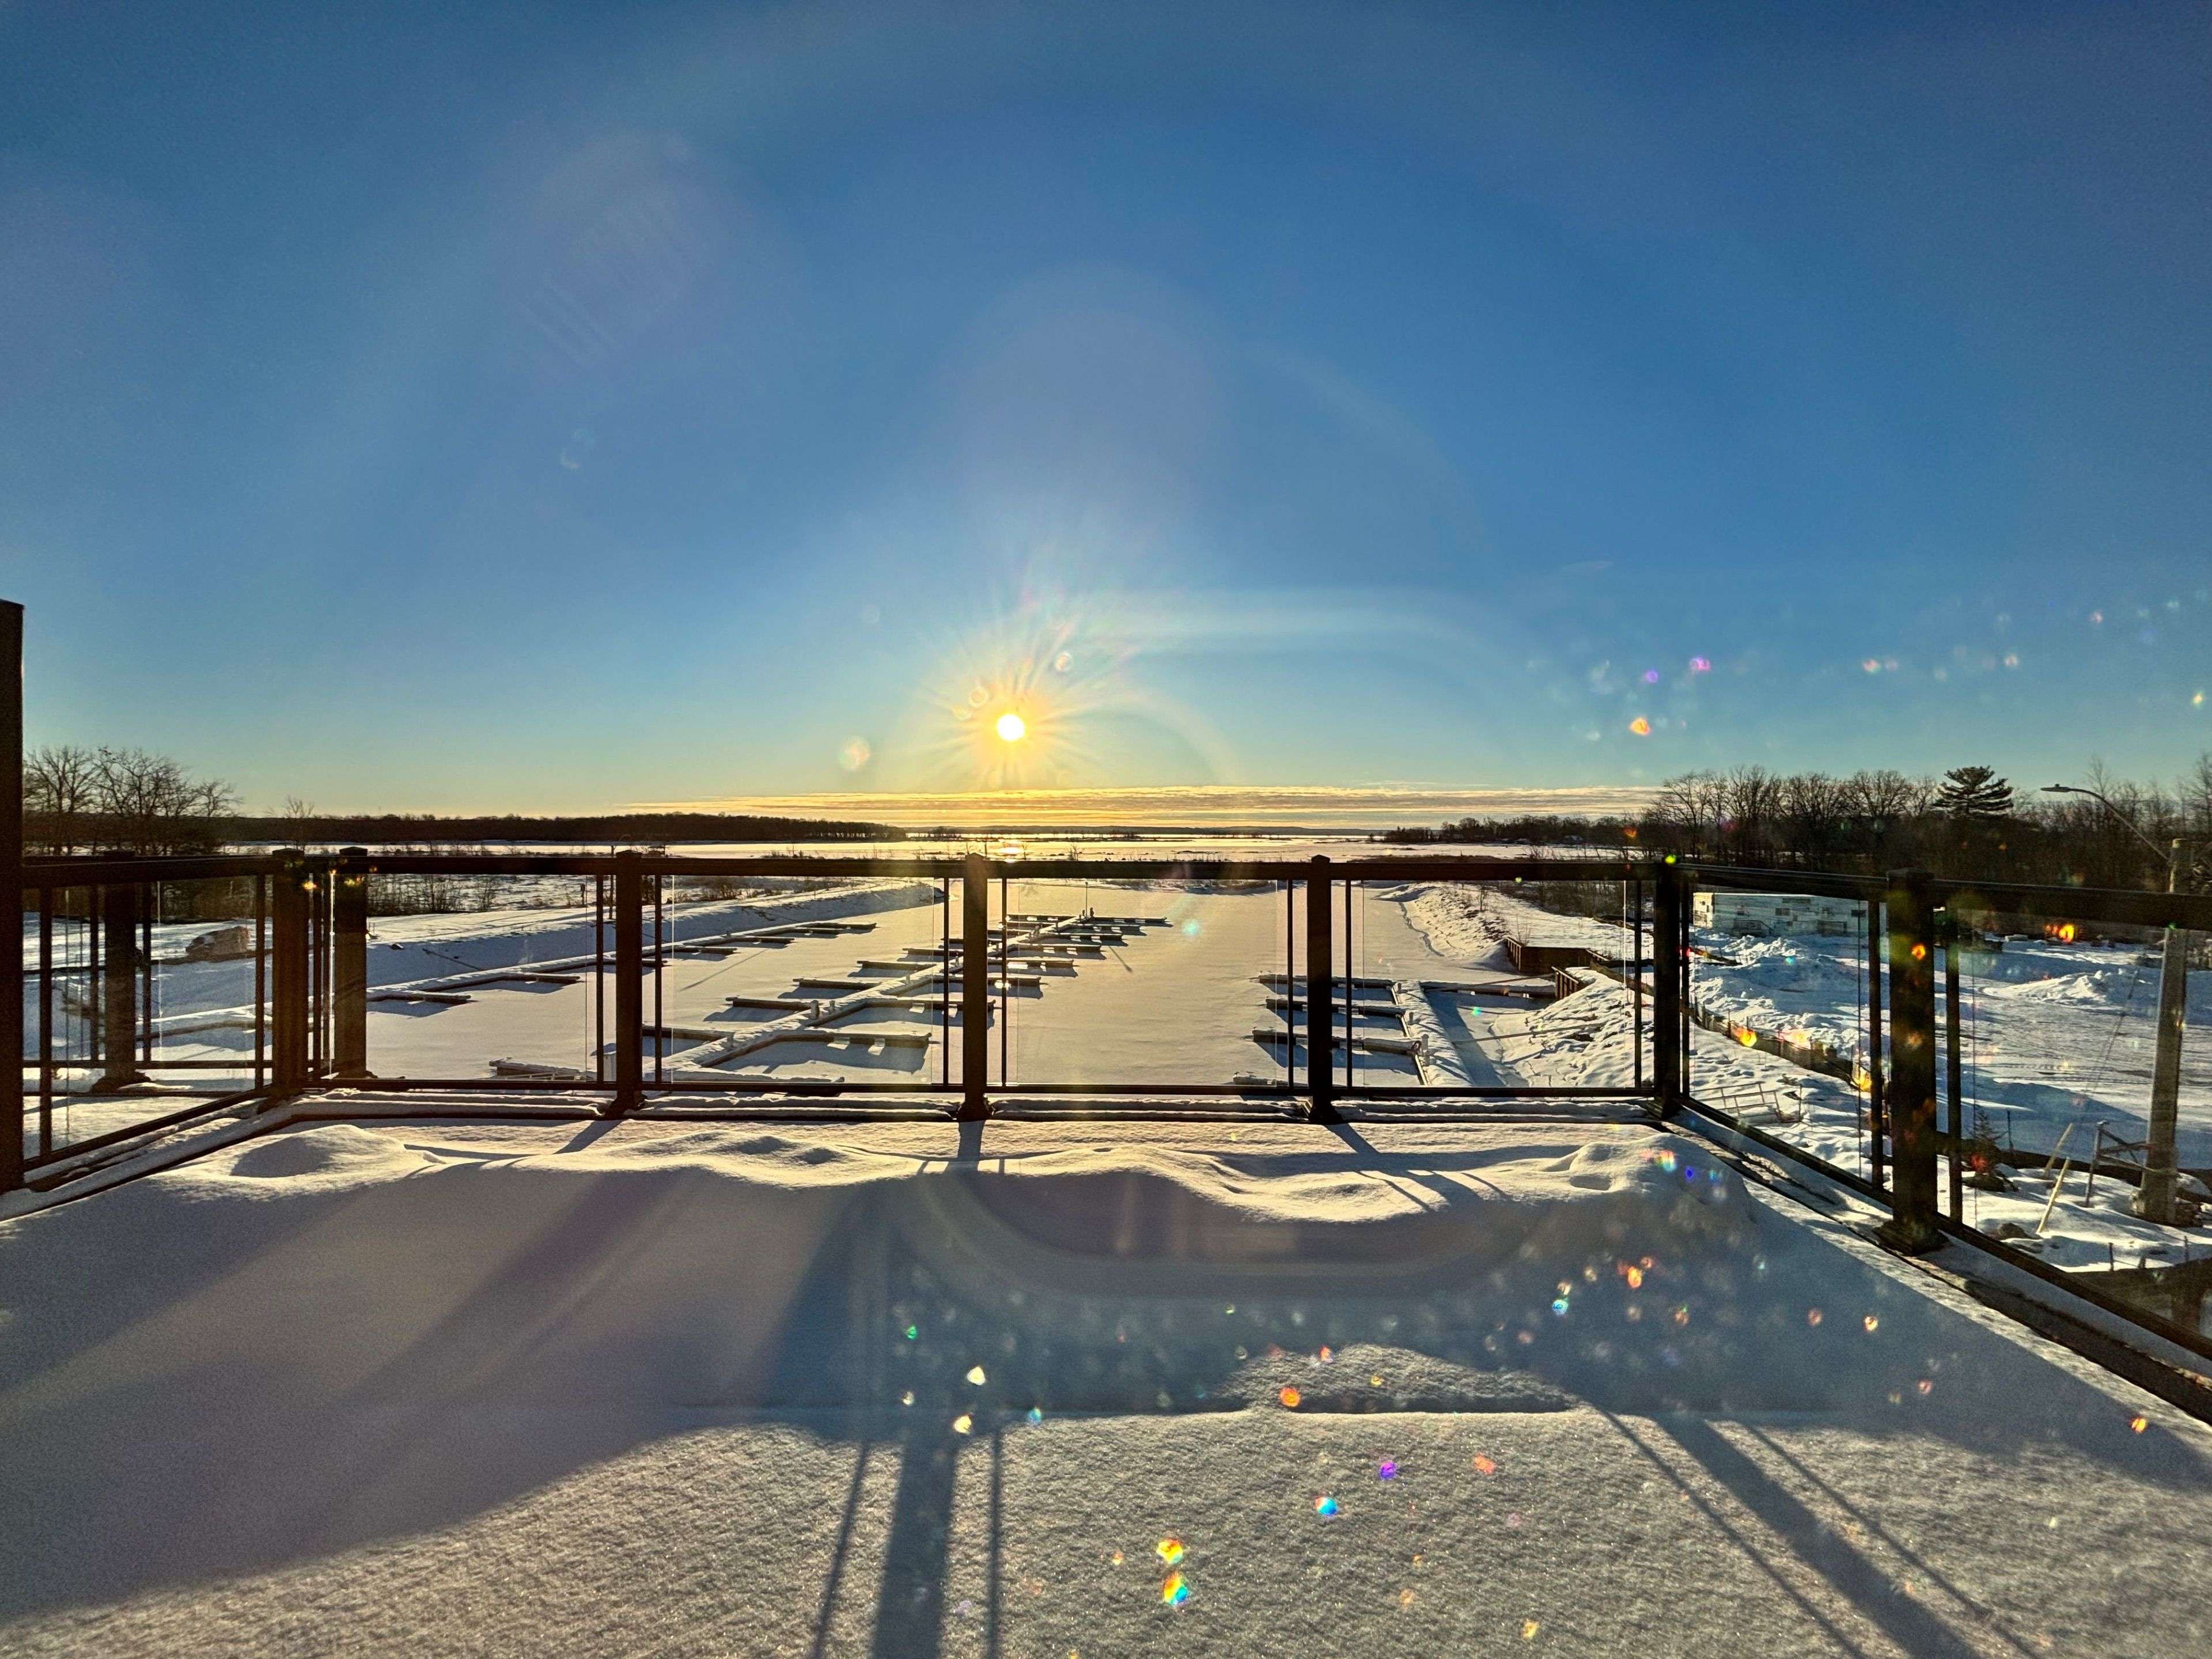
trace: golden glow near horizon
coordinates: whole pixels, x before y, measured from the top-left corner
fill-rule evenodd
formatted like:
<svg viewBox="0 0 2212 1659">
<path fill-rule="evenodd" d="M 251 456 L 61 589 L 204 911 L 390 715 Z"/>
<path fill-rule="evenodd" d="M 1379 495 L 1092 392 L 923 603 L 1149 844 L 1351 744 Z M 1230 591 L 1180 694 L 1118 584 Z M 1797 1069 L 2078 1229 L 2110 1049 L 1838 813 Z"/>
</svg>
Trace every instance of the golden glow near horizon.
<svg viewBox="0 0 2212 1659">
<path fill-rule="evenodd" d="M 1027 728 L 1025 721 L 1018 713 L 1010 710 L 1000 714 L 994 727 L 1000 738 L 1009 744 L 1018 742 L 1026 735 Z"/>
</svg>

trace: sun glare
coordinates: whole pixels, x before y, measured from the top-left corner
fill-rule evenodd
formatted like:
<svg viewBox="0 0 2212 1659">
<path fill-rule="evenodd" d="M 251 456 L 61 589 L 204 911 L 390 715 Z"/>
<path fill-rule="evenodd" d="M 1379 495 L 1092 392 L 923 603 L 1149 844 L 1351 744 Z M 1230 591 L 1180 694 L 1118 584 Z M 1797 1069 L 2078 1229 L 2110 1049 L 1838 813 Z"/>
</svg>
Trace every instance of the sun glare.
<svg viewBox="0 0 2212 1659">
<path fill-rule="evenodd" d="M 1020 741 L 1026 734 L 1026 724 L 1018 714 L 1008 710 L 997 719 L 995 729 L 999 737 L 1009 744 Z"/>
</svg>

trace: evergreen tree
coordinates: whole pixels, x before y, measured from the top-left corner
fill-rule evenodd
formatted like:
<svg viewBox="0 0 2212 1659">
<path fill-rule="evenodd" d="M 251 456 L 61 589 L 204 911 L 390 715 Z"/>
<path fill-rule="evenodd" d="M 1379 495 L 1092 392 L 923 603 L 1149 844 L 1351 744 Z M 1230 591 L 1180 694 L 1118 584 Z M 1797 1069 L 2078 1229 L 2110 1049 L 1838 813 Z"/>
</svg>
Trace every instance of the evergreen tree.
<svg viewBox="0 0 2212 1659">
<path fill-rule="evenodd" d="M 1937 804 L 1941 811 L 1962 825 L 1984 826 L 1993 824 L 2012 815 L 2014 804 L 2013 790 L 2008 780 L 1996 775 L 1990 767 L 1968 764 L 1947 772 L 1938 791 Z"/>
</svg>

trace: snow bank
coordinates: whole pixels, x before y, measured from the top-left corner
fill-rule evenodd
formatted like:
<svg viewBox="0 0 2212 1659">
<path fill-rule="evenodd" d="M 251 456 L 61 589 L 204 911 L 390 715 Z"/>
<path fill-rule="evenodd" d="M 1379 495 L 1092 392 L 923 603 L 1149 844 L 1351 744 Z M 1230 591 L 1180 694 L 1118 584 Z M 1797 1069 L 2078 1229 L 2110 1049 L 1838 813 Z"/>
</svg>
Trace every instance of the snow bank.
<svg viewBox="0 0 2212 1659">
<path fill-rule="evenodd" d="M 1440 956 L 1471 965 L 1504 966 L 1504 940 L 1509 936 L 1530 943 L 1583 946 L 1611 958 L 1628 954 L 1629 933 L 1615 922 L 1553 912 L 1513 896 L 1509 889 L 1496 884 L 1422 884 L 1391 890 L 1380 896 L 1402 903 L 1407 918 Z"/>
<path fill-rule="evenodd" d="M 1688 1141 L 1631 1130 L 1480 1144 L 1430 1170 L 1419 1185 L 1358 1160 L 1112 1145 L 1051 1145 L 996 1157 L 989 1168 L 883 1152 L 864 1143 L 714 1127 L 639 1134 L 586 1133 L 568 1149 L 487 1158 L 393 1131 L 329 1125 L 252 1141 L 87 1201 L 0 1224 L 0 1279 L 9 1298 L 0 1384 L 15 1412 L 152 1386 L 185 1398 L 283 1400 L 294 1407 L 436 1397 L 543 1402 L 609 1398 L 653 1407 L 850 1397 L 850 1376 L 775 1361 L 780 1324 L 809 1304 L 811 1264 L 860 1231 L 884 1229 L 942 1273 L 1048 1285 L 1079 1299 L 1156 1297 L 1160 1265 L 1172 1261 L 1183 1290 L 1265 1265 L 1278 1289 L 1328 1297 L 1510 1270 L 1532 1255 L 1588 1256 L 1619 1248 L 1682 1256 L 1729 1248 L 1753 1226 L 1741 1185 Z M 1212 1361 L 1190 1353 L 1191 1382 Z"/>
<path fill-rule="evenodd" d="M 1400 980 L 1392 981 L 1391 992 L 1407 1035 L 1412 1039 L 1420 1083 L 1425 1086 L 1467 1085 L 1475 1081 L 1434 1003 L 1419 981 Z"/>
</svg>

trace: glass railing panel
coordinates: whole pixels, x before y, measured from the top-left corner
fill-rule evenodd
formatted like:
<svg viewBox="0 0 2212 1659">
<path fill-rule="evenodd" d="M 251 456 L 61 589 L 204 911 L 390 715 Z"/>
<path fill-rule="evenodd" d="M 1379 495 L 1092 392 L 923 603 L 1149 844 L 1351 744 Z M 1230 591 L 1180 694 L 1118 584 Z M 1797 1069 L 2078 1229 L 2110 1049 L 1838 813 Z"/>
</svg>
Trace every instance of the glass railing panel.
<svg viewBox="0 0 2212 1659">
<path fill-rule="evenodd" d="M 1285 1008 L 1304 935 L 1296 913 L 1304 895 L 1277 881 L 1119 876 L 1103 866 L 1094 878 L 1026 878 L 1016 868 L 992 884 L 993 1079 L 1021 1086 L 1126 1085 L 1168 1092 L 1179 1086 L 1280 1088 L 1291 1077 Z"/>
<path fill-rule="evenodd" d="M 647 993 L 647 1033 L 662 1046 L 657 1079 L 672 1089 L 785 1084 L 956 1089 L 961 1079 L 958 986 L 961 884 L 919 876 L 698 878 L 676 874 L 663 884 L 657 994 Z M 649 1081 L 657 1076 L 650 1045 L 646 1066 Z"/>
<path fill-rule="evenodd" d="M 1881 904 L 1798 890 L 1779 875 L 1771 889 L 1692 885 L 1688 897 L 1686 999 L 1689 1046 L 1685 1062 L 1686 1088 L 1698 1102 L 1869 1182 L 1886 1178 L 1887 1043 L 1879 1011 L 1887 948 Z"/>
<path fill-rule="evenodd" d="M 2212 972 L 2205 935 L 2081 917 L 2022 916 L 1960 903 L 1956 1021 L 1938 989 L 1947 1133 L 1953 1125 L 1948 1085 L 1957 1079 L 1956 1140 L 1947 1140 L 1943 1204 L 1963 1224 L 2147 1310 L 2198 1329 L 2212 1262 L 2201 1224 L 2212 1212 Z M 2160 1092 L 2170 1099 L 2172 1188 L 2149 1177 Z M 2160 1025 L 2173 1032 L 2161 1054 Z"/>
<path fill-rule="evenodd" d="M 1419 881 L 1350 883 L 1334 917 L 1340 967 L 1354 990 L 1337 1005 L 1338 1072 L 1356 1088 L 1642 1089 L 1651 1079 L 1651 1023 L 1648 971 L 1638 965 L 1649 956 L 1648 884 L 1609 880 Z"/>
</svg>

